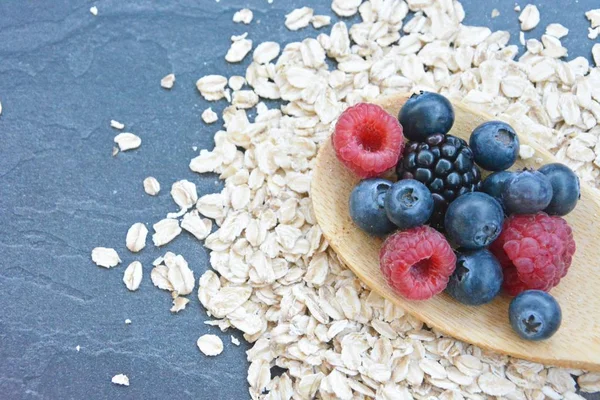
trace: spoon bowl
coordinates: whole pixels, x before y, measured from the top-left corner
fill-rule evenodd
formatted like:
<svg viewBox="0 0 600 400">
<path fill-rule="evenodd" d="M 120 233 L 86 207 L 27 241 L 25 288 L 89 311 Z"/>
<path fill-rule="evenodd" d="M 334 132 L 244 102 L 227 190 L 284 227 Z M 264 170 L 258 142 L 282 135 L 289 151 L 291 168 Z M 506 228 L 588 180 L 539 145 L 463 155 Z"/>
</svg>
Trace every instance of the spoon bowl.
<svg viewBox="0 0 600 400">
<path fill-rule="evenodd" d="M 351 191 L 360 179 L 337 160 L 331 141 L 327 140 L 322 144 L 318 154 L 311 184 L 311 197 L 316 218 L 330 245 L 343 261 L 369 288 L 398 305 L 407 312 L 423 321 L 429 326 L 460 340 L 497 352 L 549 365 L 600 371 L 600 192 L 582 183 L 580 200 L 574 211 L 565 217 L 573 229 L 577 249 L 569 273 L 551 293 L 561 305 L 563 318 L 561 327 L 555 335 L 546 341 L 538 342 L 525 341 L 512 331 L 508 316 L 510 297 L 503 294 L 490 303 L 477 307 L 463 305 L 444 293 L 425 301 L 412 301 L 404 299 L 388 286 L 379 268 L 379 252 L 383 240 L 368 235 L 355 226 L 350 217 L 348 204 Z M 454 125 L 450 133 L 468 140 L 473 129 L 483 122 L 496 119 L 453 101 L 456 116 Z M 518 160 L 512 169 L 528 167 L 537 169 L 543 165 L 557 161 L 554 156 L 532 141 L 522 132 L 519 138 L 521 143 L 535 148 L 535 156 L 527 160 Z M 395 117 L 410 95 L 400 94 L 381 98 L 376 102 Z M 543 160 L 539 165 L 536 159 Z"/>
</svg>

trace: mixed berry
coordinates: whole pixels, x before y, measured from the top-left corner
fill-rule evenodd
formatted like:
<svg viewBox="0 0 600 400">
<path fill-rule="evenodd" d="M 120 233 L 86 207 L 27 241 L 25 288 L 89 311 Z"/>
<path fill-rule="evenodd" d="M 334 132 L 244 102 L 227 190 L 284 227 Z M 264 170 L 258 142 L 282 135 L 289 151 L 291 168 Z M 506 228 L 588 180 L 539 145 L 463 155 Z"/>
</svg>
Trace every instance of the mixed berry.
<svg viewBox="0 0 600 400">
<path fill-rule="evenodd" d="M 454 110 L 449 100 L 437 93 L 421 92 L 410 97 L 400 111 L 397 120 L 377 105 L 363 103 L 346 109 L 338 119 L 332 139 L 338 160 L 363 179 L 350 195 L 350 215 L 355 224 L 368 234 L 386 238 L 380 251 L 380 268 L 388 283 L 398 293 L 409 300 L 425 300 L 445 291 L 458 302 L 471 306 L 490 303 L 502 290 L 515 297 L 509 307 L 510 323 L 518 335 L 527 340 L 543 340 L 553 335 L 560 325 L 561 313 L 558 303 L 548 292 L 567 274 L 576 248 L 571 228 L 562 217 L 572 211 L 580 197 L 579 179 L 569 168 L 559 163 L 546 165 L 537 170 L 507 171 L 516 161 L 519 151 L 519 138 L 512 126 L 500 121 L 485 122 L 472 132 L 469 142 L 448 134 L 454 123 Z M 396 183 L 380 177 L 393 169 L 396 173 Z M 483 181 L 481 169 L 492 172 Z"/>
<path fill-rule="evenodd" d="M 422 142 L 414 141 L 408 142 L 405 148 L 402 159 L 397 163 L 396 170 L 399 179 L 415 179 L 423 183 L 431 191 L 434 202 L 434 212 L 429 224 L 442 231 L 444 224 L 444 215 L 449 204 L 462 194 L 479 190 L 481 183 L 481 174 L 479 168 L 474 164 L 472 151 L 464 140 L 444 133 L 436 133 L 426 137 Z"/>
</svg>

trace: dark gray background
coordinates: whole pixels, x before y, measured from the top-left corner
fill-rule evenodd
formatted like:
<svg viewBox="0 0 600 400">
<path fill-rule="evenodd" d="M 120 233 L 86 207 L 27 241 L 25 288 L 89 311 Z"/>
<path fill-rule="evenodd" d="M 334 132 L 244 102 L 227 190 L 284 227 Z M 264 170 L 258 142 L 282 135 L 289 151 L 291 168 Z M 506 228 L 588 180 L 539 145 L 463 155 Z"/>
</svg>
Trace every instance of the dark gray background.
<svg viewBox="0 0 600 400">
<path fill-rule="evenodd" d="M 273 5 L 264 0 L 172 0 L 168 1 L 132 0 L 49 0 L 43 1 L 3 0 L 0 4 L 0 99 L 4 108 L 0 121 L 0 399 L 154 399 L 175 397 L 202 399 L 247 399 L 245 344 L 235 348 L 219 329 L 202 324 L 206 317 L 194 295 L 188 308 L 178 315 L 170 315 L 170 295 L 153 287 L 149 277 L 151 260 L 165 252 L 149 246 L 137 257 L 124 248 L 125 233 L 133 222 L 153 223 L 177 208 L 168 194 L 171 183 L 183 178 L 195 181 L 202 195 L 220 188 L 215 176 L 198 176 L 187 169 L 195 147 L 210 148 L 217 125 L 205 127 L 199 115 L 208 105 L 195 90 L 194 82 L 204 74 L 243 74 L 249 57 L 240 65 L 228 65 L 223 58 L 230 44 L 230 35 L 248 31 L 255 44 L 268 39 L 286 43 L 317 34 L 312 28 L 290 33 L 283 25 L 285 15 L 300 4 L 314 6 L 316 13 L 331 14 L 328 0 L 274 0 Z M 543 19 L 538 28 L 526 37 L 539 37 L 548 23 L 560 22 L 572 30 L 563 41 L 571 56 L 589 56 L 593 42 L 586 38 L 588 25 L 583 12 L 598 5 L 597 0 L 537 2 Z M 512 43 L 518 43 L 518 22 L 513 0 L 493 1 L 463 0 L 468 24 L 479 24 L 512 31 Z M 187 235 L 181 235 L 168 248 L 185 256 L 198 278 L 208 266 L 206 250 Z M 110 157 L 116 131 L 109 127 L 110 118 L 120 121 L 144 140 L 139 150 Z M 112 271 L 93 266 L 89 252 L 96 246 L 115 247 L 124 263 Z M 194 342 L 203 333 L 219 333 L 225 342 L 225 352 L 217 358 L 202 357 Z M 144 264 L 145 276 L 139 292 L 129 293 L 121 281 L 124 267 L 137 258 Z M 163 191 L 156 199 L 144 194 L 141 181 L 152 174 L 162 183 Z M 244 6 L 254 10 L 254 20 L 250 26 L 232 23 L 233 13 Z M 158 86 L 161 78 L 172 71 L 177 75 L 176 87 L 169 93 Z M 127 373 L 132 383 L 128 388 L 111 385 L 110 378 L 117 373 Z M 489 18 L 494 6 L 502 13 L 497 19 Z M 93 4 L 100 10 L 96 18 L 88 12 Z M 223 101 L 211 105 L 219 112 L 225 105 Z M 134 322 L 125 326 L 126 317 Z"/>
</svg>

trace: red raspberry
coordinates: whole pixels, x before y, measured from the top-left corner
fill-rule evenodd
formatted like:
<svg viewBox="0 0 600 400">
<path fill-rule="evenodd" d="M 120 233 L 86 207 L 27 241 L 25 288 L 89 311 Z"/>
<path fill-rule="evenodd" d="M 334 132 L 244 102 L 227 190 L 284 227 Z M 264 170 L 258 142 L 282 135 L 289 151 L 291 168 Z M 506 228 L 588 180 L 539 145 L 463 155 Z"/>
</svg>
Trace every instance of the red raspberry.
<svg viewBox="0 0 600 400">
<path fill-rule="evenodd" d="M 388 237 L 385 241 L 380 252 L 380 268 L 390 285 L 405 298 L 413 300 L 425 300 L 430 298 L 444 290 L 455 268 L 456 262 L 456 257 L 451 247 L 443 235 L 429 226 L 422 226 L 399 232 Z"/>
<path fill-rule="evenodd" d="M 550 216 L 541 212 L 534 215 L 514 215 L 505 220 L 502 233 L 490 248 L 503 267 L 504 277 L 503 286 L 507 293 L 514 296 L 525 290 L 532 289 L 548 291 L 559 283 L 560 279 L 566 275 L 571 264 L 576 247 L 571 228 L 565 220 L 557 216 Z"/>
<path fill-rule="evenodd" d="M 345 166 L 361 177 L 366 178 L 378 176 L 396 165 L 404 146 L 403 130 L 397 119 L 392 116 L 379 106 L 366 103 L 360 103 L 345 110 L 338 119 L 332 138 L 337 157 Z"/>
</svg>

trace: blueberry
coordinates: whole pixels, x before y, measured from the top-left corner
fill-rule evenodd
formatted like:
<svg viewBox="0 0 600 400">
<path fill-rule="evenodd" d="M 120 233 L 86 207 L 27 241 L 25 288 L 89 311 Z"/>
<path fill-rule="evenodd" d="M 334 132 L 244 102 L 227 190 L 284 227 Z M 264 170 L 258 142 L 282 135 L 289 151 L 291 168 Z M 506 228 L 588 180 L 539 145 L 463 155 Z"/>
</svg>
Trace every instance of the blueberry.
<svg viewBox="0 0 600 400">
<path fill-rule="evenodd" d="M 450 204 L 447 210 L 445 218 L 445 227 L 447 235 L 451 242 L 456 245 L 470 250 L 479 249 L 487 246 L 493 242 L 499 235 L 501 231 L 504 217 L 504 213 L 499 203 L 492 197 L 484 193 L 478 192 L 469 192 L 460 196 Z"/>
<path fill-rule="evenodd" d="M 386 235 L 396 229 L 395 225 L 388 219 L 384 206 L 386 193 L 392 185 L 390 181 L 378 178 L 362 180 L 353 190 L 350 196 L 350 215 L 355 224 L 367 233 L 378 236 Z"/>
<path fill-rule="evenodd" d="M 461 303 L 469 305 L 479 305 L 487 303 L 494 299 L 501 289 L 503 278 L 502 270 L 500 264 L 491 252 L 486 249 L 470 251 L 457 254 L 456 268 L 450 279 L 446 290 L 451 296 Z"/>
<path fill-rule="evenodd" d="M 428 221 L 432 214 L 434 205 L 433 198 L 428 188 L 423 184 L 416 180 L 402 180 L 393 184 L 385 196 L 385 208 L 389 219 L 401 229 L 404 230 L 421 225 Z"/>
<path fill-rule="evenodd" d="M 517 158 L 519 151 L 519 139 L 514 129 L 509 125 L 500 121 L 489 121 L 478 126 L 471 134 L 469 143 L 473 153 L 475 162 L 481 167 L 490 171 L 499 171 L 504 170 L 513 165 Z"/>
<path fill-rule="evenodd" d="M 538 170 L 549 179 L 553 190 L 552 200 L 548 206 L 544 211 L 549 214 L 564 216 L 574 209 L 580 197 L 580 188 L 579 179 L 569 167 L 559 163 L 552 163 L 544 166 Z"/>
<path fill-rule="evenodd" d="M 553 194 L 553 189 L 549 179 L 545 175 L 540 172 L 531 170 L 525 170 L 514 173 L 512 177 L 505 181 L 504 189 L 502 193 L 502 201 L 506 209 L 508 214 L 533 214 L 543 210 L 550 204 Z"/>
<path fill-rule="evenodd" d="M 546 339 L 550 337 L 559 329 L 562 318 L 562 313 L 558 302 L 549 294 L 545 292 L 537 290 L 526 290 L 514 298 L 511 302 L 509 308 L 509 319 L 512 326 L 516 333 L 522 338 L 528 340 L 537 341 Z"/>
<path fill-rule="evenodd" d="M 502 193 L 504 189 L 505 182 L 512 177 L 514 173 L 510 171 L 499 171 L 491 174 L 483 181 L 481 191 L 493 197 L 503 205 L 502 198 Z"/>
<path fill-rule="evenodd" d="M 454 122 L 454 111 L 452 106 L 448 99 L 439 94 L 431 92 L 420 92 L 412 95 L 406 102 L 400 111 L 398 118 L 403 128 L 404 135 L 410 140 L 417 141 L 425 141 L 429 135 L 438 133 L 445 134 L 450 130 Z"/>
</svg>

